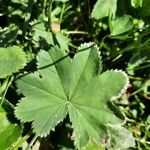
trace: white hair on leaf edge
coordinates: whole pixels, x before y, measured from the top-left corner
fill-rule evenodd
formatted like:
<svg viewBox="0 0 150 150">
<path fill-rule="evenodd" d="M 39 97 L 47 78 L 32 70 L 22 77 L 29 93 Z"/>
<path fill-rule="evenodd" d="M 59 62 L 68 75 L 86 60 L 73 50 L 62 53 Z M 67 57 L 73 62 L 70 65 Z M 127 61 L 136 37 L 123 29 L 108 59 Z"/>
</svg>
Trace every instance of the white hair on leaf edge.
<svg viewBox="0 0 150 150">
<path fill-rule="evenodd" d="M 124 76 L 126 80 L 124 87 L 122 88 L 119 94 L 112 97 L 111 98 L 112 101 L 117 99 L 121 97 L 126 91 L 130 84 L 129 85 L 129 80 L 127 75 L 124 71 L 115 69 L 116 70 L 111 70 L 118 73 L 122 73 Z"/>
</svg>

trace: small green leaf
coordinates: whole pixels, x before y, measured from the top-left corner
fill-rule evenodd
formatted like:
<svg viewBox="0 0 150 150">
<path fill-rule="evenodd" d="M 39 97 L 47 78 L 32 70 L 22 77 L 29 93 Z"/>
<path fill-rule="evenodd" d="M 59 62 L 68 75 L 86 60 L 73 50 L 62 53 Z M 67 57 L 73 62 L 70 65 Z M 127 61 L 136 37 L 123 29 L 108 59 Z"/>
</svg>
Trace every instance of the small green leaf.
<svg viewBox="0 0 150 150">
<path fill-rule="evenodd" d="M 25 96 L 18 104 L 15 110 L 16 117 L 20 119 L 24 122 L 28 122 L 33 121 L 32 125 L 34 130 L 38 136 L 45 136 L 49 134 L 50 130 L 54 129 L 57 124 L 65 118 L 67 113 L 68 113 L 74 129 L 74 133 L 73 136 L 75 145 L 79 149 L 87 144 L 89 140 L 93 140 L 97 142 L 103 141 L 106 137 L 106 129 L 105 125 L 108 123 L 116 124 L 117 123 L 122 123 L 124 117 L 118 110 L 118 108 L 109 100 L 114 100 L 121 96 L 126 89 L 128 85 L 128 79 L 125 73 L 121 71 L 115 70 L 107 71 L 101 74 L 101 59 L 97 46 L 92 46 L 92 42 L 81 46 L 76 54 L 73 59 L 69 58 L 64 51 L 56 47 L 51 48 L 49 52 L 43 51 L 40 52 L 37 57 L 39 70 L 34 73 L 25 76 L 18 80 L 17 84 L 19 88 Z"/>
<path fill-rule="evenodd" d="M 15 144 L 20 137 L 21 139 L 21 131 L 22 131 L 21 127 L 15 124 L 11 124 L 8 120 L 6 116 L 6 112 L 0 107 L 0 149 L 3 150 L 7 150 L 12 148 Z"/>
<path fill-rule="evenodd" d="M 0 56 L 3 56 L 1 57 L 0 58 L 0 78 L 5 78 L 7 76 L 12 75 L 12 73 L 16 73 L 17 72 L 25 66 L 27 61 L 26 60 L 26 55 L 23 51 L 22 49 L 17 46 L 11 46 L 13 47 L 1 48 L 0 49 Z"/>
<path fill-rule="evenodd" d="M 42 48 L 45 47 L 49 47 L 53 45 L 57 45 L 59 47 L 63 50 L 68 50 L 68 46 L 70 42 L 69 38 L 65 36 L 61 33 L 57 33 L 55 34 L 51 32 L 46 31 L 46 29 L 44 25 L 44 23 L 39 23 L 35 25 L 34 24 L 33 30 L 34 34 L 33 35 L 34 43 L 38 48 L 39 44 Z"/>
<path fill-rule="evenodd" d="M 133 24 L 132 17 L 128 15 L 125 15 L 125 16 L 114 19 L 110 21 L 110 27 L 111 35 L 114 36 L 121 34 L 130 30 L 133 28 Z"/>
<path fill-rule="evenodd" d="M 103 19 L 101 18 L 106 17 L 110 14 L 114 15 L 112 16 L 115 17 L 117 6 L 117 0 L 98 0 L 96 4 L 94 6 L 92 13 L 92 17 L 96 19 Z"/>
<path fill-rule="evenodd" d="M 104 146 L 101 145 L 96 143 L 97 142 L 91 141 L 90 141 L 85 148 L 82 149 L 85 150 L 105 150 Z"/>
<path fill-rule="evenodd" d="M 148 115 L 146 122 L 146 124 L 150 125 L 150 115 Z"/>
<path fill-rule="evenodd" d="M 124 150 L 129 148 L 130 147 L 135 147 L 135 141 L 131 132 L 130 132 L 125 128 L 120 125 L 114 125 L 108 124 L 107 126 L 107 130 L 110 142 L 109 145 L 110 143 L 109 149 L 112 150 Z"/>
<path fill-rule="evenodd" d="M 131 0 L 131 5 L 136 8 L 138 7 L 142 7 L 143 1 L 144 0 Z"/>
</svg>

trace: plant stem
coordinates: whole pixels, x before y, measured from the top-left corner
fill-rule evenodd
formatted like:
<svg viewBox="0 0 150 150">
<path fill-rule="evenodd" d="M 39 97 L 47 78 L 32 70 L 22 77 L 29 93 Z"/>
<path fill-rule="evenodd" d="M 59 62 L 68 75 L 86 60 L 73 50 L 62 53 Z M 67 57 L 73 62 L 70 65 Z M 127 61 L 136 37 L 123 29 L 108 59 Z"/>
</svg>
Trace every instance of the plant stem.
<svg viewBox="0 0 150 150">
<path fill-rule="evenodd" d="M 69 43 L 69 47 L 70 46 L 73 48 L 77 49 L 79 47 L 71 43 Z"/>
<path fill-rule="evenodd" d="M 141 88 L 132 93 L 130 96 L 136 95 L 138 93 L 143 90 L 144 87 L 141 87 Z"/>
<path fill-rule="evenodd" d="M 6 83 L 7 81 L 7 84 L 3 95 L 1 99 L 1 104 L 0 105 L 1 107 L 3 103 L 8 89 L 13 79 L 13 76 L 9 77 L 8 76 Z"/>
<path fill-rule="evenodd" d="M 148 65 L 142 66 L 135 68 L 135 70 L 144 69 L 150 67 L 150 64 L 146 64 Z"/>
<path fill-rule="evenodd" d="M 51 31 L 52 31 L 51 24 L 51 16 L 52 6 L 53 0 L 51 0 L 49 1 L 48 10 L 48 23 L 50 30 Z"/>
<path fill-rule="evenodd" d="M 65 8 L 65 4 L 64 2 L 61 10 L 61 11 L 59 23 L 61 24 L 63 15 L 64 13 Z"/>
<path fill-rule="evenodd" d="M 138 77 L 137 77 L 129 76 L 128 75 L 129 79 L 134 80 L 138 80 L 141 81 L 145 79 Z"/>
<path fill-rule="evenodd" d="M 29 145 L 30 145 L 30 147 L 33 145 L 37 138 L 37 136 L 34 136 Z"/>
<path fill-rule="evenodd" d="M 46 6 L 46 4 L 47 0 L 44 0 L 43 5 L 43 11 L 42 9 L 43 18 L 45 16 Z"/>
<path fill-rule="evenodd" d="M 87 36 L 88 32 L 84 31 L 67 31 L 66 34 L 86 34 Z"/>
<path fill-rule="evenodd" d="M 21 147 L 24 142 L 31 136 L 27 135 L 24 135 L 26 136 L 22 137 L 12 149 L 13 150 L 18 150 L 19 148 L 20 147 Z"/>
</svg>

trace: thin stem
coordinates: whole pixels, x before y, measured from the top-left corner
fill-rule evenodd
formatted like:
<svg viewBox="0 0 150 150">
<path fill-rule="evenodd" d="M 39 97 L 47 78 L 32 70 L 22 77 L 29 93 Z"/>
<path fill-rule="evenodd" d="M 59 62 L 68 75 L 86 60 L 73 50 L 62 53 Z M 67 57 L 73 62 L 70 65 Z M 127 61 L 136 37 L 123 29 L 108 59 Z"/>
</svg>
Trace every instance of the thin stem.
<svg viewBox="0 0 150 150">
<path fill-rule="evenodd" d="M 51 0 L 49 1 L 48 10 L 48 23 L 50 30 L 51 31 L 52 31 L 51 24 L 51 18 L 52 6 L 53 0 Z"/>
<path fill-rule="evenodd" d="M 105 43 L 105 39 L 109 37 L 111 35 L 107 35 L 103 37 L 101 43 L 101 47 L 103 47 L 107 49 L 108 49 L 106 44 Z"/>
<path fill-rule="evenodd" d="M 3 103 L 7 92 L 10 85 L 13 79 L 13 76 L 9 77 L 7 79 L 7 84 L 5 90 L 1 99 L 1 104 L 0 105 L 1 107 Z"/>
<path fill-rule="evenodd" d="M 27 147 L 26 150 L 29 150 L 29 147 L 30 149 L 36 140 L 37 138 L 37 136 L 35 135 Z"/>
<path fill-rule="evenodd" d="M 145 79 L 138 77 L 129 76 L 128 75 L 129 79 L 134 80 L 140 80 L 140 81 Z"/>
<path fill-rule="evenodd" d="M 84 31 L 67 31 L 66 34 L 86 34 L 87 36 L 88 32 Z"/>
<path fill-rule="evenodd" d="M 142 66 L 135 68 L 135 70 L 144 69 L 150 67 L 150 64 L 146 64 L 148 65 Z"/>
<path fill-rule="evenodd" d="M 47 0 L 44 0 L 43 5 L 43 11 L 42 9 L 43 18 L 45 16 L 46 4 Z"/>
<path fill-rule="evenodd" d="M 65 4 L 64 2 L 61 10 L 60 19 L 60 21 L 59 21 L 61 25 L 63 15 L 65 10 Z"/>
<path fill-rule="evenodd" d="M 79 47 L 71 43 L 69 43 L 69 47 L 70 46 L 73 48 L 77 49 Z"/>
<path fill-rule="evenodd" d="M 143 90 L 144 87 L 141 88 L 132 93 L 130 96 L 132 96 L 138 93 Z"/>
<path fill-rule="evenodd" d="M 31 136 L 29 135 L 24 135 L 26 136 L 22 137 L 21 141 L 20 139 L 18 143 L 17 141 L 17 144 L 11 149 L 14 150 L 18 150 L 19 148 L 20 147 L 21 147 L 24 142 Z"/>
</svg>

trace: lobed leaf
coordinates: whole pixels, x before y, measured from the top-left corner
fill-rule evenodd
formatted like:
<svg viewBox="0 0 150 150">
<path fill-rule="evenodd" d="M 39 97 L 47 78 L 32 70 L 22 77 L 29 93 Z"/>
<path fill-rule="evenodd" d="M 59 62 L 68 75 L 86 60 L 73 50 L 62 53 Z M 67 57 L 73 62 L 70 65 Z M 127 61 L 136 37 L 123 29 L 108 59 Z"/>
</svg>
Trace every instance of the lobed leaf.
<svg viewBox="0 0 150 150">
<path fill-rule="evenodd" d="M 48 52 L 44 51 L 39 52 L 37 59 L 38 61 L 38 66 L 39 70 L 32 74 L 27 75 L 18 80 L 17 83 L 18 86 L 21 90 L 25 97 L 19 102 L 15 110 L 16 117 L 20 119 L 24 122 L 28 122 L 32 121 L 33 128 L 38 136 L 45 136 L 49 134 L 50 130 L 54 129 L 57 124 L 65 118 L 68 113 L 74 129 L 74 139 L 76 147 L 79 149 L 87 144 L 89 140 L 93 140 L 99 142 L 106 138 L 106 123 L 119 124 L 123 122 L 124 116 L 120 113 L 118 109 L 110 100 L 113 100 L 121 96 L 122 93 L 126 90 L 128 83 L 128 79 L 125 73 L 121 71 L 116 70 L 112 70 L 105 72 L 101 74 L 101 58 L 99 54 L 97 46 L 92 45 L 92 43 L 88 43 L 81 46 L 73 59 L 69 58 L 68 55 L 57 47 L 52 47 Z"/>
</svg>

